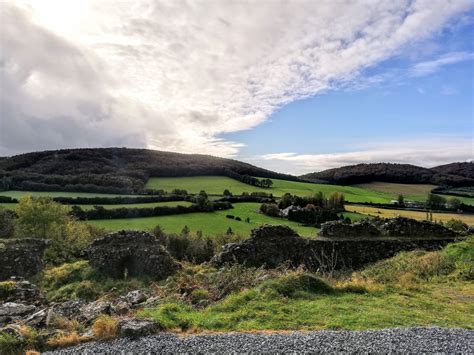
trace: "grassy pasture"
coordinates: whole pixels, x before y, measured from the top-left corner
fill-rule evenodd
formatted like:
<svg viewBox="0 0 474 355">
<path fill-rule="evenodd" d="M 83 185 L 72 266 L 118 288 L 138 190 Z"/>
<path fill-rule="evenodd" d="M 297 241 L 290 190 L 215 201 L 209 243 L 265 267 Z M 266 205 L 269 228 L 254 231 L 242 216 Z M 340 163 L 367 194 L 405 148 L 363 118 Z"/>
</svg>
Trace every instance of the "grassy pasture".
<svg viewBox="0 0 474 355">
<path fill-rule="evenodd" d="M 375 216 L 386 218 L 392 218 L 398 216 L 406 217 L 415 219 L 420 220 L 426 220 L 426 212 L 416 211 L 399 210 L 391 209 L 384 209 L 376 207 L 363 206 L 351 205 L 346 205 L 345 207 L 347 211 L 368 215 Z M 445 222 L 451 219 L 459 219 L 466 223 L 470 225 L 474 224 L 474 215 L 472 214 L 439 213 L 433 213 L 433 220 Z"/>
<path fill-rule="evenodd" d="M 260 203 L 237 203 L 232 210 L 219 211 L 208 213 L 194 213 L 178 215 L 124 219 L 104 220 L 95 220 L 87 221 L 89 224 L 109 230 L 134 229 L 139 230 L 149 230 L 160 224 L 165 232 L 172 233 L 179 233 L 186 224 L 193 233 L 200 230 L 206 235 L 213 235 L 225 233 L 230 226 L 234 233 L 244 236 L 248 236 L 251 230 L 263 224 L 285 224 L 296 230 L 301 236 L 315 236 L 318 231 L 316 228 L 302 226 L 297 223 L 278 218 L 271 217 L 258 213 Z M 231 219 L 225 217 L 229 214 L 236 217 L 240 217 L 243 221 L 238 221 Z M 250 223 L 245 222 L 246 217 L 250 217 Z"/>
<path fill-rule="evenodd" d="M 192 202 L 184 201 L 167 201 L 163 202 L 144 203 L 130 204 L 122 204 L 100 205 L 106 209 L 113 209 L 125 207 L 126 208 L 151 208 L 161 206 L 165 206 L 174 207 L 179 205 L 184 206 L 190 206 Z M 15 203 L 0 203 L 0 207 L 11 209 L 15 209 L 17 204 Z M 84 210 L 90 210 L 94 208 L 94 205 L 77 205 Z M 72 204 L 67 206 L 72 207 Z"/>
<path fill-rule="evenodd" d="M 353 202 L 365 202 L 388 203 L 393 197 L 391 194 L 365 189 L 358 187 L 308 183 L 288 181 L 276 179 L 272 179 L 273 185 L 271 188 L 265 189 L 245 184 L 231 178 L 220 176 L 200 176 L 196 177 L 158 178 L 152 178 L 147 182 L 146 187 L 156 189 L 162 189 L 166 191 L 171 191 L 176 188 L 187 190 L 190 193 L 197 193 L 203 189 L 210 194 L 222 194 L 225 189 L 227 189 L 236 195 L 245 192 L 263 192 L 272 193 L 274 196 L 279 197 L 286 193 L 295 194 L 301 196 L 305 196 L 313 194 L 320 191 L 328 195 L 333 192 L 337 191 L 345 194 L 346 200 Z"/>
</svg>

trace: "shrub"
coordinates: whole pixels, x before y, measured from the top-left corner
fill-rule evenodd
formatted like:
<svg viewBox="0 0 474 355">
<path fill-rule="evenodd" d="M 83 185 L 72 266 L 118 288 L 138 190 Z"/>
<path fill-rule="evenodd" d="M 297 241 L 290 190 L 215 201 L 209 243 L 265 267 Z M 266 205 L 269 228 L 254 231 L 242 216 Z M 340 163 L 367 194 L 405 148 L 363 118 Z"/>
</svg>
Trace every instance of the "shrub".
<svg viewBox="0 0 474 355">
<path fill-rule="evenodd" d="M 15 355 L 23 353 L 24 349 L 25 349 L 26 345 L 24 341 L 10 334 L 4 332 L 0 332 L 0 354 L 5 355 Z"/>
<path fill-rule="evenodd" d="M 446 227 L 459 232 L 464 232 L 468 230 L 468 225 L 461 220 L 457 219 L 450 219 L 445 223 L 445 227 Z"/>
<path fill-rule="evenodd" d="M 106 315 L 102 315 L 96 319 L 92 326 L 92 331 L 95 337 L 101 339 L 108 339 L 112 338 L 116 336 L 118 331 L 118 323 L 117 319 L 111 317 Z"/>
<path fill-rule="evenodd" d="M 236 217 L 232 215 L 226 215 L 226 218 L 230 219 L 234 219 Z"/>
<path fill-rule="evenodd" d="M 260 208 L 260 211 L 264 214 L 273 217 L 279 217 L 281 213 L 281 212 L 277 205 L 273 203 L 263 203 Z"/>
</svg>

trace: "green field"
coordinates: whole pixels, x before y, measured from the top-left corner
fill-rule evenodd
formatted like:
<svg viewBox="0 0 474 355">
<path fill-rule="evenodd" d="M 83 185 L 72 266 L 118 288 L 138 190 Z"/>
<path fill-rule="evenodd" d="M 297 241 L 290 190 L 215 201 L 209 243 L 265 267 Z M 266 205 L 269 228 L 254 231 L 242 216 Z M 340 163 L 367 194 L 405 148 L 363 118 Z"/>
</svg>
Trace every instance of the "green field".
<svg viewBox="0 0 474 355">
<path fill-rule="evenodd" d="M 139 230 L 149 230 L 158 225 L 166 232 L 171 233 L 179 233 L 186 224 L 193 233 L 200 230 L 206 235 L 213 235 L 225 233 L 230 226 L 234 233 L 245 236 L 250 234 L 251 229 L 255 228 L 263 224 L 285 224 L 296 230 L 301 236 L 315 236 L 318 231 L 316 228 L 302 226 L 297 223 L 278 218 L 271 217 L 258 213 L 260 203 L 237 203 L 232 210 L 219 211 L 208 213 L 194 213 L 178 215 L 140 218 L 105 220 L 92 220 L 86 222 L 92 225 L 110 230 L 132 229 Z M 228 214 L 236 217 L 240 217 L 243 221 L 238 221 L 226 218 Z M 250 217 L 250 223 L 245 222 L 246 217 Z"/>
<path fill-rule="evenodd" d="M 273 185 L 271 188 L 265 189 L 245 184 L 241 182 L 228 177 L 218 176 L 201 176 L 197 177 L 159 178 L 150 178 L 145 187 L 155 189 L 162 189 L 169 192 L 176 188 L 186 190 L 190 193 L 197 193 L 203 189 L 209 194 L 217 194 L 221 195 L 226 188 L 237 196 L 245 192 L 263 192 L 272 193 L 274 196 L 279 197 L 286 193 L 289 193 L 304 196 L 310 195 L 320 191 L 327 195 L 336 191 L 344 193 L 347 200 L 353 202 L 371 202 L 382 203 L 389 202 L 393 198 L 392 194 L 369 190 L 357 187 L 322 184 L 315 184 L 309 183 L 288 181 L 276 179 L 272 179 Z"/>
<path fill-rule="evenodd" d="M 184 206 L 189 206 L 193 203 L 186 201 L 167 201 L 163 202 L 144 203 L 132 204 L 122 204 L 100 205 L 106 209 L 113 209 L 125 207 L 126 208 L 151 208 L 161 206 L 165 206 L 174 207 L 179 205 Z M 15 209 L 17 205 L 16 203 L 0 203 L 0 207 L 11 209 Z M 94 208 L 94 205 L 77 205 L 84 210 L 90 210 Z M 72 207 L 72 204 L 67 206 Z"/>
</svg>

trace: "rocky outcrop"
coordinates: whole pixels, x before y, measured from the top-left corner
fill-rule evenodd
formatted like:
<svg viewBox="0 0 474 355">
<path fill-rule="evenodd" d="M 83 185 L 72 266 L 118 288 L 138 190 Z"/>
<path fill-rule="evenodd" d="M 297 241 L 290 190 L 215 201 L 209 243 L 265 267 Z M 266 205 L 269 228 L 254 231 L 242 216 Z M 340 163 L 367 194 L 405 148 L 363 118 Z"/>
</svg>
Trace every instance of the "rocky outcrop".
<svg viewBox="0 0 474 355">
<path fill-rule="evenodd" d="M 249 238 L 239 243 L 233 243 L 225 245 L 221 253 L 217 255 L 212 259 L 212 263 L 219 265 L 230 263 L 238 263 L 258 267 L 263 265 L 270 268 L 276 267 L 284 262 L 288 262 L 293 265 L 300 265 L 303 261 L 308 241 L 300 237 L 297 233 L 287 226 L 281 225 L 272 226 L 268 225 L 253 229 Z"/>
<path fill-rule="evenodd" d="M 22 239 L 0 239 L 0 280 L 6 280 L 13 276 L 30 277 L 40 272 L 43 268 L 43 253 L 48 244 L 48 240 L 41 239 L 26 238 Z"/>
<path fill-rule="evenodd" d="M 90 263 L 93 267 L 110 276 L 117 278 L 122 278 L 125 276 L 139 276 L 148 275 L 158 279 L 165 278 L 178 270 L 179 265 L 170 255 L 158 241 L 155 236 L 145 232 L 131 231 L 120 231 L 122 232 L 111 233 L 100 239 L 95 240 L 87 250 Z"/>
<path fill-rule="evenodd" d="M 6 281 L 0 282 L 0 302 L 17 302 L 27 304 L 32 304 L 39 305 L 45 303 L 45 299 L 36 285 L 22 278 L 17 277 L 13 277 Z"/>
<path fill-rule="evenodd" d="M 257 267 L 262 266 L 273 268 L 287 262 L 292 266 L 304 266 L 310 270 L 318 270 L 330 268 L 358 268 L 369 263 L 394 256 L 398 252 L 418 249 L 431 250 L 437 250 L 449 243 L 456 241 L 457 236 L 450 232 L 444 237 L 425 237 L 409 238 L 405 236 L 397 238 L 392 235 L 384 236 L 379 228 L 362 223 L 356 226 L 333 224 L 329 224 L 331 230 L 355 232 L 353 230 L 363 230 L 366 234 L 361 237 L 355 234 L 343 235 L 331 236 L 330 238 L 322 237 L 315 239 L 302 238 L 287 226 L 263 226 L 252 231 L 251 237 L 241 242 L 225 245 L 221 253 L 212 258 L 212 263 L 218 266 L 235 263 Z M 376 231 L 380 232 L 375 236 Z M 417 225 L 416 221 L 412 224 Z"/>
</svg>

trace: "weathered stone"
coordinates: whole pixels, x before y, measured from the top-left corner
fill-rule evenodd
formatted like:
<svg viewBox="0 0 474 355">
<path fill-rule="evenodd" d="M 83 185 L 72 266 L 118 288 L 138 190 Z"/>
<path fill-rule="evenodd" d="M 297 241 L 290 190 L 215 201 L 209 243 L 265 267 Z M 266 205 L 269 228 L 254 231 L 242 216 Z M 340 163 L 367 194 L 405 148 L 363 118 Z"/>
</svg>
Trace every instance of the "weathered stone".
<svg viewBox="0 0 474 355">
<path fill-rule="evenodd" d="M 295 231 L 288 227 L 283 225 L 272 226 L 265 225 L 253 230 L 249 238 L 239 243 L 233 243 L 225 245 L 221 253 L 217 255 L 212 259 L 212 263 L 219 265 L 230 263 L 238 263 L 258 267 L 265 265 L 267 267 L 272 268 L 287 262 L 295 266 L 299 265 L 303 262 L 307 241 L 299 236 Z"/>
<path fill-rule="evenodd" d="M 345 237 L 369 237 L 378 236 L 382 233 L 372 224 L 367 221 L 363 221 L 359 223 L 347 224 L 340 221 L 332 221 L 321 224 L 321 230 L 319 234 L 321 236 L 332 238 Z"/>
<path fill-rule="evenodd" d="M 27 304 L 32 304 L 39 305 L 45 303 L 45 300 L 37 286 L 28 281 L 18 277 L 13 277 L 6 281 L 2 282 L 5 288 L 0 294 L 0 301 L 9 302 L 13 302 Z"/>
<path fill-rule="evenodd" d="M 141 290 L 133 290 L 135 291 L 130 291 L 125 297 L 126 302 L 127 302 L 132 305 L 135 305 L 146 301 L 147 299 L 147 295 Z"/>
<path fill-rule="evenodd" d="M 6 280 L 13 276 L 30 277 L 40 272 L 43 268 L 43 262 L 42 260 L 44 251 L 48 244 L 48 240 L 41 239 L 25 238 L 23 239 L 4 239 L 0 240 L 0 280 Z"/>
<path fill-rule="evenodd" d="M 44 308 L 30 315 L 21 321 L 25 324 L 32 327 L 39 328 L 45 327 L 47 325 L 48 317 L 48 308 Z"/>
<path fill-rule="evenodd" d="M 179 267 L 179 265 L 170 255 L 158 241 L 155 236 L 145 232 L 129 231 L 122 231 L 115 233 L 111 233 L 100 239 L 94 241 L 88 249 L 88 254 L 91 265 L 101 271 L 113 277 L 120 278 L 127 276 L 138 276 L 149 275 L 159 279 L 164 278 L 176 272 Z"/>
<path fill-rule="evenodd" d="M 103 314 L 111 315 L 112 311 L 112 306 L 110 302 L 103 301 L 95 301 L 85 305 L 81 307 L 81 311 L 78 320 L 84 323 L 89 324 L 99 316 Z"/>
<path fill-rule="evenodd" d="M 157 329 L 156 323 L 151 319 L 141 318 L 130 318 L 128 319 L 124 319 L 119 322 L 119 332 L 120 336 L 125 337 L 138 337 L 147 335 L 155 333 Z"/>
<path fill-rule="evenodd" d="M 81 300 L 75 300 L 73 301 L 68 301 L 60 303 L 53 304 L 51 307 L 51 311 L 56 315 L 69 319 L 77 319 L 81 316 L 82 308 L 87 304 Z"/>
<path fill-rule="evenodd" d="M 130 304 L 124 301 L 119 301 L 114 304 L 113 305 L 113 313 L 117 315 L 125 315 L 129 313 L 131 308 L 130 309 Z"/>
<path fill-rule="evenodd" d="M 24 317 L 36 312 L 36 307 L 32 305 L 28 305 L 17 303 L 12 302 L 8 302 L 0 305 L 0 327 L 16 321 L 20 320 Z"/>
</svg>

